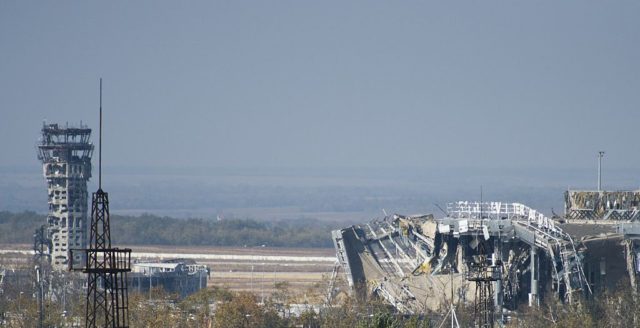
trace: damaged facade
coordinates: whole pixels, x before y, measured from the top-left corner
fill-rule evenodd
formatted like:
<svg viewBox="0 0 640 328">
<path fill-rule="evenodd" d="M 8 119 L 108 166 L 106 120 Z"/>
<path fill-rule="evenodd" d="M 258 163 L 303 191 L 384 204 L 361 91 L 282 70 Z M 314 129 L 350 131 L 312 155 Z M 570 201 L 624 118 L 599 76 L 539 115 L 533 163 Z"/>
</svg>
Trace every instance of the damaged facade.
<svg viewBox="0 0 640 328">
<path fill-rule="evenodd" d="M 85 248 L 87 241 L 87 222 L 88 202 L 87 183 L 91 176 L 91 159 L 94 147 L 90 141 L 91 129 L 81 123 L 79 127 L 63 126 L 56 124 L 44 124 L 41 130 L 42 134 L 38 146 L 38 159 L 43 163 L 43 173 L 47 182 L 49 211 L 47 217 L 48 235 L 52 267 L 57 270 L 66 270 L 69 262 L 69 250 Z M 82 261 L 79 252 L 74 261 Z"/>
<path fill-rule="evenodd" d="M 139 292 L 147 292 L 152 288 L 161 288 L 170 293 L 174 293 L 178 294 L 183 298 L 200 290 L 206 287 L 210 272 L 206 265 L 198 264 L 193 260 L 185 259 L 174 259 L 158 262 L 138 262 L 133 264 L 132 269 L 132 273 L 128 276 L 129 281 L 128 285 L 130 289 Z"/>
<path fill-rule="evenodd" d="M 621 283 L 636 287 L 636 274 L 640 268 L 636 259 L 638 252 L 633 240 L 640 232 L 634 223 L 638 216 L 638 192 L 580 192 L 568 191 L 566 195 L 567 204 L 564 218 L 549 218 L 537 211 L 519 203 L 484 202 L 456 202 L 448 205 L 444 216 L 439 218 L 432 215 L 412 216 L 395 215 L 332 232 L 338 260 L 352 293 L 357 297 L 374 294 L 388 302 L 400 312 L 410 314 L 441 310 L 453 297 L 454 301 L 473 305 L 477 326 L 491 326 L 490 322 L 502 320 L 504 315 L 524 305 L 535 306 L 548 296 L 570 303 L 582 297 L 592 297 L 607 289 L 617 288 Z"/>
<path fill-rule="evenodd" d="M 640 271 L 638 238 L 640 238 L 640 190 L 632 191 L 584 191 L 570 190 L 565 193 L 565 219 L 564 229 L 579 239 L 581 252 L 585 255 L 584 270 L 590 284 L 596 295 L 606 290 L 612 290 L 616 288 L 630 288 L 637 293 L 637 275 Z"/>
<path fill-rule="evenodd" d="M 640 191 L 588 191 L 570 190 L 565 193 L 565 218 L 571 220 L 589 220 L 634 221 L 640 219 Z"/>
</svg>

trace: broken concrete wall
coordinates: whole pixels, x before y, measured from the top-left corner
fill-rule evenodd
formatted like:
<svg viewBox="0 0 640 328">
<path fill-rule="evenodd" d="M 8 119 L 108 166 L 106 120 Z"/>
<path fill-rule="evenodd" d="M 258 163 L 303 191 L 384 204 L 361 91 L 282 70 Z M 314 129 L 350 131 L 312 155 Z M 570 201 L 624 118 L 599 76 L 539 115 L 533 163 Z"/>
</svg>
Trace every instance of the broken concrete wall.
<svg viewBox="0 0 640 328">
<path fill-rule="evenodd" d="M 569 190 L 565 192 L 565 215 L 567 219 L 574 220 L 635 220 L 640 219 L 640 191 L 587 191 Z"/>
<path fill-rule="evenodd" d="M 84 126 L 77 127 L 61 126 L 54 124 L 43 125 L 42 135 L 38 149 L 38 158 L 42 161 L 44 178 L 47 180 L 49 211 L 47 218 L 48 233 L 52 246 L 51 253 L 52 267 L 57 270 L 66 270 L 68 266 L 70 249 L 86 248 L 87 239 L 88 201 L 87 182 L 91 176 L 91 159 L 93 147 L 89 139 L 92 130 Z M 81 252 L 77 252 L 74 261 L 81 261 Z"/>
</svg>

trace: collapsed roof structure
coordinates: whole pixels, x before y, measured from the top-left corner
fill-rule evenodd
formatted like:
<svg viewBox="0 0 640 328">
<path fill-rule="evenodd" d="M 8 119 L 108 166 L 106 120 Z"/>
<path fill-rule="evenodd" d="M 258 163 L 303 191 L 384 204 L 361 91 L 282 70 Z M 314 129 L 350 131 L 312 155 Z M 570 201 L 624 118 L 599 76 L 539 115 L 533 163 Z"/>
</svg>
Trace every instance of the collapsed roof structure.
<svg viewBox="0 0 640 328">
<path fill-rule="evenodd" d="M 400 312 L 410 314 L 441 310 L 445 304 L 455 301 L 474 305 L 477 326 L 492 326 L 494 321 L 502 320 L 504 313 L 517 310 L 523 303 L 533 307 L 546 297 L 555 297 L 568 304 L 582 297 L 590 297 L 623 281 L 636 289 L 636 275 L 640 268 L 637 259 L 638 251 L 632 239 L 640 235 L 640 227 L 635 223 L 640 217 L 639 207 L 640 191 L 610 192 L 599 191 L 589 192 L 568 191 L 565 195 L 565 216 L 551 218 L 525 205 L 518 203 L 460 201 L 448 204 L 445 215 L 439 218 L 432 215 L 405 216 L 396 214 L 331 232 L 338 260 L 351 291 L 357 297 L 374 294 L 385 300 Z"/>
</svg>

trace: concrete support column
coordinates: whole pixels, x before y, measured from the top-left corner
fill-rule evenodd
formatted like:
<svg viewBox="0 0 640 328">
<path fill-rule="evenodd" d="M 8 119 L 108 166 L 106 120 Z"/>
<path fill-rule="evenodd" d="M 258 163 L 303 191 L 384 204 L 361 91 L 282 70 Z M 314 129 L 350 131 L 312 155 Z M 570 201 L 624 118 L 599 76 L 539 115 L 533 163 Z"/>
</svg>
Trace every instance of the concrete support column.
<svg viewBox="0 0 640 328">
<path fill-rule="evenodd" d="M 638 292 L 637 288 L 636 269 L 634 265 L 634 259 L 635 257 L 633 244 L 633 240 L 625 240 L 625 250 L 627 270 L 629 275 L 632 291 L 634 298 L 637 297 Z"/>
<path fill-rule="evenodd" d="M 494 253 L 492 259 L 492 265 L 494 268 L 494 270 L 500 270 L 500 280 L 495 281 L 493 286 L 494 294 L 494 304 L 497 312 L 501 317 L 502 311 L 503 300 L 502 279 L 502 245 L 499 238 L 495 238 L 494 245 Z"/>
<path fill-rule="evenodd" d="M 537 272 L 536 268 L 538 260 L 537 253 L 537 249 L 535 246 L 531 246 L 530 262 L 531 282 L 531 290 L 529 294 L 529 306 L 539 306 L 538 299 L 538 287 Z"/>
</svg>

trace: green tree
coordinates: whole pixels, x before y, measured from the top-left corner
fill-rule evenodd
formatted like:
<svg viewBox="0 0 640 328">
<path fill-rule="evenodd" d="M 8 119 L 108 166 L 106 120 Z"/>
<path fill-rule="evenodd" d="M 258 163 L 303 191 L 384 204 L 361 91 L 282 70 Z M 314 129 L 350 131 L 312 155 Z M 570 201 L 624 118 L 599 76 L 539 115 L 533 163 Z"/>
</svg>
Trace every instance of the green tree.
<svg viewBox="0 0 640 328">
<path fill-rule="evenodd" d="M 271 327 L 276 328 L 288 326 L 286 320 L 280 318 L 274 308 L 267 306 L 260 306 L 257 302 L 256 296 L 245 292 L 241 292 L 234 295 L 230 301 L 219 303 L 218 302 L 213 322 L 213 327 L 243 328 L 254 327 Z"/>
</svg>

